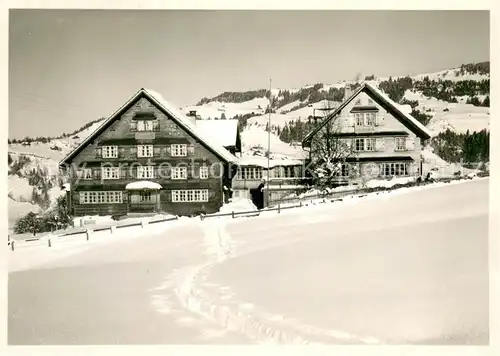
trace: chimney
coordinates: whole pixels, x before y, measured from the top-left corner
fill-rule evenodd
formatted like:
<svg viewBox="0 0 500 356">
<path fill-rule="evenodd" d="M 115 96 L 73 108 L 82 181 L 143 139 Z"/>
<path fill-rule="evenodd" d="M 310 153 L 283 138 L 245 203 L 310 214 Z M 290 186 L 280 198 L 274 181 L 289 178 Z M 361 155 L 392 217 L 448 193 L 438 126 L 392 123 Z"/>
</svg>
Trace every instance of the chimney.
<svg viewBox="0 0 500 356">
<path fill-rule="evenodd" d="M 343 99 L 344 101 L 348 99 L 353 93 L 353 92 L 349 84 L 346 84 L 344 93 L 344 97 Z"/>
</svg>

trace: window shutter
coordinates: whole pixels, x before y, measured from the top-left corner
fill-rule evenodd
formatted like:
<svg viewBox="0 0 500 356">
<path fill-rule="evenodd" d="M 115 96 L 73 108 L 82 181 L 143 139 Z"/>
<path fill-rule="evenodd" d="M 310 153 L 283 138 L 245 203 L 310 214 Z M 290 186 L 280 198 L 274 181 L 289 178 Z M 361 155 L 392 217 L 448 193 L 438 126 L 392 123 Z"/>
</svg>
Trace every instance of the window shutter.
<svg viewBox="0 0 500 356">
<path fill-rule="evenodd" d="M 379 177 L 384 176 L 384 164 L 382 163 L 380 164 L 379 165 Z"/>
<path fill-rule="evenodd" d="M 155 158 L 156 157 L 162 156 L 161 155 L 161 148 L 157 146 L 154 146 L 153 149 Z"/>
<path fill-rule="evenodd" d="M 92 175 L 94 179 L 100 179 L 101 177 L 101 168 L 93 168 L 92 171 Z"/>
<path fill-rule="evenodd" d="M 95 151 L 96 155 L 96 158 L 102 158 L 102 147 L 96 147 Z"/>
<path fill-rule="evenodd" d="M 384 151 L 385 149 L 385 140 L 382 138 L 376 138 L 376 151 Z"/>
<path fill-rule="evenodd" d="M 126 203 L 128 200 L 128 195 L 127 191 L 123 191 L 122 194 L 122 202 Z"/>
<path fill-rule="evenodd" d="M 138 155 L 138 151 L 137 146 L 134 146 L 130 148 L 132 158 L 133 157 L 137 157 Z"/>
<path fill-rule="evenodd" d="M 381 126 L 383 123 L 384 119 L 383 115 L 379 114 L 375 114 L 375 126 Z"/>
<path fill-rule="evenodd" d="M 164 178 L 166 179 L 170 179 L 171 177 L 171 167 L 169 166 L 165 166 L 164 168 L 163 166 L 163 170 Z"/>
<path fill-rule="evenodd" d="M 137 131 L 137 121 L 132 120 L 130 123 L 130 131 L 134 131 L 133 132 Z"/>
<path fill-rule="evenodd" d="M 215 190 L 211 189 L 208 189 L 208 198 L 211 199 L 215 198 Z"/>
<path fill-rule="evenodd" d="M 188 146 L 187 144 L 187 151 L 188 155 L 190 155 L 194 154 L 194 146 L 193 144 L 189 144 Z"/>
<path fill-rule="evenodd" d="M 161 175 L 160 169 L 161 168 L 157 166 L 153 166 L 153 175 L 155 179 L 161 178 L 160 177 L 160 173 Z"/>
<path fill-rule="evenodd" d="M 411 151 L 415 150 L 415 139 L 413 138 L 408 138 L 404 141 L 406 141 L 406 150 Z"/>
<path fill-rule="evenodd" d="M 120 179 L 127 179 L 128 177 L 128 172 L 126 171 L 130 168 L 122 167 L 120 171 Z"/>
<path fill-rule="evenodd" d="M 349 113 L 346 117 L 345 119 L 346 121 L 346 127 L 354 127 L 355 121 L 354 115 Z"/>
<path fill-rule="evenodd" d="M 153 131 L 158 132 L 160 131 L 160 128 L 159 121 L 153 121 Z"/>
<path fill-rule="evenodd" d="M 118 157 L 121 158 L 125 157 L 125 148 L 123 147 L 119 147 L 118 150 Z"/>
<path fill-rule="evenodd" d="M 172 154 L 172 145 L 167 145 L 166 148 L 166 156 L 171 156 Z"/>
</svg>

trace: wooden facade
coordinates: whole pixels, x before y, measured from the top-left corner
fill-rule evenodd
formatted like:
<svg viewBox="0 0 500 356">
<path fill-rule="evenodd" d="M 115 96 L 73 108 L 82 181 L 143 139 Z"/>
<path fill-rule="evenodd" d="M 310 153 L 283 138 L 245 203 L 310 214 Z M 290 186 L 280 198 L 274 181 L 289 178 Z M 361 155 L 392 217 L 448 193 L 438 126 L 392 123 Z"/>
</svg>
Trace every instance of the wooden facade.
<svg viewBox="0 0 500 356">
<path fill-rule="evenodd" d="M 125 215 L 131 213 L 168 213 L 178 215 L 192 215 L 217 212 L 224 202 L 224 186 L 231 178 L 231 171 L 235 171 L 235 157 L 223 147 L 203 139 L 196 131 L 193 121 L 165 104 L 146 90 L 142 89 L 61 162 L 61 167 L 70 173 L 70 189 L 68 203 L 71 214 L 75 216 L 98 215 Z M 126 189 L 127 185 L 136 182 L 145 182 L 132 189 Z M 160 189 L 151 189 L 150 184 L 159 184 Z"/>
<path fill-rule="evenodd" d="M 424 141 L 430 138 L 431 134 L 426 128 L 378 89 L 367 83 L 365 83 L 357 90 L 311 132 L 306 137 L 303 142 L 303 147 L 314 153 L 315 145 L 321 145 L 324 137 L 334 137 L 352 148 L 351 154 L 347 157 L 337 178 L 339 184 L 359 184 L 372 179 L 390 179 L 394 177 L 413 177 L 422 175 L 422 163 L 421 152 Z M 310 155 L 309 160 L 314 162 L 315 158 Z"/>
</svg>

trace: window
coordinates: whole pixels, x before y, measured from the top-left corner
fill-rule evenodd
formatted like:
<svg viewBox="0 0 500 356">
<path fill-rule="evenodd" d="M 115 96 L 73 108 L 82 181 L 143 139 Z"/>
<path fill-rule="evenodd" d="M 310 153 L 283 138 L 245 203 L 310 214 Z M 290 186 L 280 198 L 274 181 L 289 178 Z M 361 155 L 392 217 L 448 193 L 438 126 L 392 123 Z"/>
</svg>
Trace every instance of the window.
<svg viewBox="0 0 500 356">
<path fill-rule="evenodd" d="M 375 126 L 376 120 L 376 113 L 372 112 L 367 112 L 369 113 L 356 113 L 354 114 L 357 126 Z"/>
<path fill-rule="evenodd" d="M 358 126 L 364 126 L 364 114 L 362 113 L 355 113 L 355 118 L 357 127 Z"/>
<path fill-rule="evenodd" d="M 384 176 L 407 176 L 408 174 L 408 165 L 405 163 L 398 162 L 396 163 L 385 163 L 381 164 L 380 171 L 381 175 Z"/>
<path fill-rule="evenodd" d="M 262 179 L 262 171 L 263 171 L 261 167 L 242 167 L 240 171 L 239 169 L 238 175 L 239 173 L 239 179 L 248 180 L 258 180 Z"/>
<path fill-rule="evenodd" d="M 341 167 L 337 167 L 339 168 L 337 172 L 335 172 L 334 176 L 347 177 L 349 176 L 349 165 L 347 164 L 342 164 Z"/>
<path fill-rule="evenodd" d="M 209 175 L 209 171 L 208 167 L 204 166 L 200 167 L 200 179 L 208 179 Z"/>
<path fill-rule="evenodd" d="M 406 142 L 406 137 L 396 137 L 395 140 L 395 150 L 398 151 L 404 151 L 407 149 Z"/>
<path fill-rule="evenodd" d="M 102 179 L 119 179 L 120 177 L 120 171 L 119 167 L 102 167 Z"/>
<path fill-rule="evenodd" d="M 92 191 L 85 192 L 79 192 L 80 198 L 80 204 L 116 204 L 123 203 L 123 197 L 121 191 L 98 191 L 100 192 Z"/>
<path fill-rule="evenodd" d="M 355 150 L 358 151 L 375 151 L 376 142 L 376 138 L 356 138 L 355 143 Z"/>
<path fill-rule="evenodd" d="M 118 147 L 116 146 L 102 146 L 102 157 L 105 158 L 117 158 L 118 156 Z"/>
<path fill-rule="evenodd" d="M 140 157 L 153 157 L 153 145 L 139 145 L 137 148 L 137 156 Z"/>
<path fill-rule="evenodd" d="M 187 156 L 187 145 L 185 144 L 174 144 L 172 145 L 171 146 L 171 155 L 174 156 Z"/>
<path fill-rule="evenodd" d="M 172 202 L 208 202 L 208 189 L 191 189 L 189 190 L 172 190 Z"/>
<path fill-rule="evenodd" d="M 173 167 L 171 171 L 171 178 L 174 179 L 187 179 L 187 167 Z"/>
<path fill-rule="evenodd" d="M 148 191 L 146 192 L 140 192 L 139 198 L 140 196 L 140 202 L 143 203 L 149 203 L 153 202 L 152 195 L 152 193 Z"/>
<path fill-rule="evenodd" d="M 371 112 L 369 113 L 365 113 L 365 125 L 368 126 L 375 126 L 375 124 L 376 118 L 375 113 Z"/>
<path fill-rule="evenodd" d="M 154 167 L 152 166 L 141 166 L 137 167 L 137 178 L 142 179 L 149 179 L 154 178 Z"/>
<path fill-rule="evenodd" d="M 156 120 L 133 120 L 130 125 L 131 132 L 132 131 L 144 131 L 148 132 L 159 131 L 159 122 Z"/>
</svg>

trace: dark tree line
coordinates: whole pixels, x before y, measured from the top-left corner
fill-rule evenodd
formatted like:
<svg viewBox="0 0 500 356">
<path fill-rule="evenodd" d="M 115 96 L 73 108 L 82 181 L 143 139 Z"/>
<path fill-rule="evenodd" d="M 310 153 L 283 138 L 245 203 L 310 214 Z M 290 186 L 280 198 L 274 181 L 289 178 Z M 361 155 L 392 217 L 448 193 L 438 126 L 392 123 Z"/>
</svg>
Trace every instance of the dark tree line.
<svg viewBox="0 0 500 356">
<path fill-rule="evenodd" d="M 468 129 L 465 134 L 461 133 L 458 134 L 448 129 L 447 131 L 442 132 L 431 140 L 431 144 L 436 154 L 448 162 L 459 162 L 462 160 L 466 163 L 489 162 L 489 148 L 490 132 L 485 129 L 481 131 L 471 133 Z"/>
<path fill-rule="evenodd" d="M 255 90 L 242 92 L 225 92 L 215 97 L 211 98 L 204 97 L 196 104 L 197 106 L 214 101 L 223 102 L 239 103 L 252 100 L 256 98 L 269 97 L 269 90 L 264 89 Z"/>
</svg>

